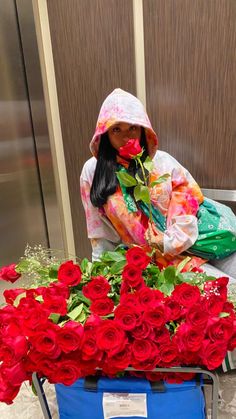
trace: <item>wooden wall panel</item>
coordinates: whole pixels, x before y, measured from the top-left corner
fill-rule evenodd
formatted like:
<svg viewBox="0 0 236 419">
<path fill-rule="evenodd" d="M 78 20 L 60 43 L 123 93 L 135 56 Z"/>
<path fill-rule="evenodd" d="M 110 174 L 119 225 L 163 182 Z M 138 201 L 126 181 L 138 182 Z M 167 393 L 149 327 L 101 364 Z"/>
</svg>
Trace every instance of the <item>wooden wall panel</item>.
<svg viewBox="0 0 236 419">
<path fill-rule="evenodd" d="M 236 0 L 144 0 L 144 23 L 146 74 L 147 106 L 152 122 L 160 137 L 160 148 L 167 151 L 178 159 L 186 167 L 190 170 L 201 186 L 207 188 L 236 189 L 236 55 L 236 33 L 235 29 L 236 15 Z"/>
<path fill-rule="evenodd" d="M 136 90 L 133 30 L 133 21 L 132 0 L 48 0 L 47 2 L 54 60 L 63 138 L 68 177 L 76 251 L 78 256 L 90 256 L 90 245 L 87 239 L 84 213 L 80 199 L 79 178 L 83 164 L 90 155 L 88 145 L 94 131 L 99 109 L 106 96 L 117 86 L 136 94 Z"/>
</svg>

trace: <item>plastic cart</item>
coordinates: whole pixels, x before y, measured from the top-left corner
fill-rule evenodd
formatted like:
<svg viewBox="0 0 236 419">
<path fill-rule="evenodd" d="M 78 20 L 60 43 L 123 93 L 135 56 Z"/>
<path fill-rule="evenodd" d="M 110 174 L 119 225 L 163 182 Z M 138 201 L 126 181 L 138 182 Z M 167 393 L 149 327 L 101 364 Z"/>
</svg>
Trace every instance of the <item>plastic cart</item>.
<svg viewBox="0 0 236 419">
<path fill-rule="evenodd" d="M 214 372 L 206 370 L 201 368 L 195 367 L 173 367 L 169 368 L 156 368 L 151 372 L 159 372 L 170 373 L 177 372 L 186 373 L 184 372 L 194 373 L 203 377 L 202 381 L 204 386 L 211 386 L 212 390 L 211 395 L 212 393 L 211 402 L 211 419 L 217 419 L 218 403 L 218 380 L 217 376 Z M 45 379 L 39 378 L 37 373 L 33 373 L 33 383 L 37 392 L 42 411 L 45 419 L 52 419 L 52 418 L 43 386 Z M 138 371 L 133 368 L 127 368 L 126 371 Z"/>
</svg>

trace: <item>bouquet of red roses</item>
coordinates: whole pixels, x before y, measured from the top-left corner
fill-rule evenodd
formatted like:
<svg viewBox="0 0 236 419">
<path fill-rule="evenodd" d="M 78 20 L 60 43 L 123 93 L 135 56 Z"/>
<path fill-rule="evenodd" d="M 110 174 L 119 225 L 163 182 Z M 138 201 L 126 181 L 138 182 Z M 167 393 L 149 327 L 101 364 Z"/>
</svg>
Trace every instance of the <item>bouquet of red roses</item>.
<svg viewBox="0 0 236 419">
<path fill-rule="evenodd" d="M 157 379 L 157 374 L 151 372 L 155 367 L 190 366 L 203 366 L 211 370 L 220 366 L 228 350 L 233 350 L 236 346 L 236 321 L 234 305 L 227 298 L 227 290 L 228 278 L 215 279 L 202 272 L 184 272 L 185 261 L 181 262 L 178 267 L 170 266 L 161 270 L 152 262 L 151 255 L 138 246 L 127 250 L 121 247 L 113 252 L 105 252 L 100 260 L 92 263 L 86 259 L 78 263 L 72 260 L 60 261 L 51 256 L 47 258 L 42 248 L 39 258 L 37 252 L 30 252 L 16 265 L 11 265 L 0 270 L 0 279 L 15 282 L 21 275 L 34 277 L 33 285 L 16 289 L 7 290 L 3 293 L 7 304 L 0 310 L 0 401 L 11 403 L 17 394 L 22 383 L 27 380 L 31 381 L 33 371 L 46 378 L 49 382 L 70 385 L 79 378 L 99 372 L 109 376 L 123 375 L 125 368 L 132 367 L 143 371 L 148 379 Z M 185 378 L 184 374 L 177 374 L 171 378 L 178 382 Z"/>
</svg>

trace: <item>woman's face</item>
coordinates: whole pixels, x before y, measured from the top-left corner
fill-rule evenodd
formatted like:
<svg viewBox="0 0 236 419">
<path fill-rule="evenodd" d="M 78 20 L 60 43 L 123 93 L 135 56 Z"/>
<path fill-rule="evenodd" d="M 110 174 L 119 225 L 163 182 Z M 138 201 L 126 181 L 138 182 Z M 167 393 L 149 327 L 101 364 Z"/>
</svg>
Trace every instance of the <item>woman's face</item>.
<svg viewBox="0 0 236 419">
<path fill-rule="evenodd" d="M 140 141 L 141 135 L 141 127 L 137 125 L 134 125 L 122 122 L 119 122 L 111 127 L 108 131 L 108 135 L 111 145 L 118 151 L 120 147 L 124 146 L 129 139 L 139 139 Z"/>
</svg>

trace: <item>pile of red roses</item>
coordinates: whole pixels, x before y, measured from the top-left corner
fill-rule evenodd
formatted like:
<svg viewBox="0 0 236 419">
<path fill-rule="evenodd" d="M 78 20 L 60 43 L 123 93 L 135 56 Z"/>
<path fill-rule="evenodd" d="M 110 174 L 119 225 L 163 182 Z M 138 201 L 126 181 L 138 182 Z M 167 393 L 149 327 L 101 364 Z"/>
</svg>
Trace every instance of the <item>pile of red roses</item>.
<svg viewBox="0 0 236 419">
<path fill-rule="evenodd" d="M 184 365 L 193 365 L 204 366 L 211 370 L 220 366 L 228 350 L 233 350 L 236 346 L 236 318 L 233 304 L 227 301 L 227 278 L 222 278 L 195 285 L 181 281 L 181 277 L 175 273 L 177 279 L 170 292 L 165 295 L 159 288 L 158 280 L 150 286 L 147 278 L 159 270 L 152 266 L 150 257 L 140 247 L 134 247 L 115 260 L 118 275 L 115 271 L 114 265 L 107 263 L 105 275 L 99 274 L 99 263 L 82 262 L 80 266 L 72 261 L 62 263 L 57 272 L 57 277 L 46 286 L 28 289 L 12 289 L 4 292 L 7 305 L 0 310 L 0 401 L 11 403 L 25 380 L 31 380 L 33 371 L 46 378 L 52 383 L 61 383 L 69 385 L 79 378 L 96 373 L 97 368 L 101 368 L 104 374 L 113 376 L 131 366 L 138 370 L 146 370 L 145 376 L 149 379 L 156 379 L 161 376 L 150 371 L 156 367 L 166 367 Z M 16 271 L 18 265 L 11 265 L 0 270 L 0 278 L 13 282 L 20 276 Z M 178 381 L 185 378 L 185 374 L 177 374 L 173 380 Z M 159 275 L 166 275 L 163 270 Z"/>
</svg>

